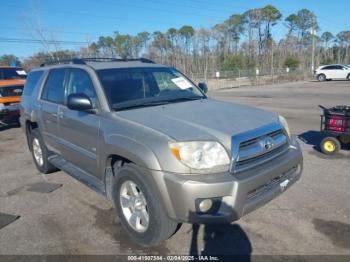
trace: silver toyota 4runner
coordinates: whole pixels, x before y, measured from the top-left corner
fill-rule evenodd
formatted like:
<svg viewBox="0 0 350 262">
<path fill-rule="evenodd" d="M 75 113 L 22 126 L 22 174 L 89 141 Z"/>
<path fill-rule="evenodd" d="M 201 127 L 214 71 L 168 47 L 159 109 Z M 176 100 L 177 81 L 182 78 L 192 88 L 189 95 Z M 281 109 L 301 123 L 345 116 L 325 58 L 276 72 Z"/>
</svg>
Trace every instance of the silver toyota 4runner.
<svg viewBox="0 0 350 262">
<path fill-rule="evenodd" d="M 207 87 L 203 82 L 197 86 L 184 75 L 175 69 L 144 59 L 74 59 L 69 62 L 52 65 L 45 65 L 30 72 L 25 85 L 21 103 L 21 124 L 27 137 L 28 145 L 38 170 L 45 174 L 61 169 L 91 188 L 113 200 L 123 226 L 132 238 L 141 245 L 150 246 L 170 237 L 182 222 L 197 223 L 229 223 L 263 205 L 287 189 L 300 177 L 302 170 L 302 152 L 296 140 L 291 136 L 286 120 L 277 114 L 246 106 L 214 100 L 206 96 Z"/>
</svg>

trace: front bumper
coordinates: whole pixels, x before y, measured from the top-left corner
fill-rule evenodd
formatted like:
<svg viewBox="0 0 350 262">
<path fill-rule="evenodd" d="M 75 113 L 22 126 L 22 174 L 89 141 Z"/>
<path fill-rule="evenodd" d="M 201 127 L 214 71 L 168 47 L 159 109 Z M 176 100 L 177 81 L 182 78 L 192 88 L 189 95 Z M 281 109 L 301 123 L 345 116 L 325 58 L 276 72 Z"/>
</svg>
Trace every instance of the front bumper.
<svg viewBox="0 0 350 262">
<path fill-rule="evenodd" d="M 181 222 L 200 223 L 224 223 L 231 222 L 256 209 L 265 204 L 286 190 L 300 178 L 302 171 L 303 162 L 302 153 L 299 145 L 294 138 L 287 152 L 280 156 L 264 164 L 238 174 L 232 174 L 228 172 L 218 174 L 206 175 L 181 175 L 156 171 L 154 179 L 160 189 L 161 197 L 168 212 L 169 217 Z M 207 199 L 210 198 L 220 202 L 217 210 L 213 213 L 208 214 L 199 212 L 197 204 L 199 199 Z"/>
<path fill-rule="evenodd" d="M 20 113 L 17 103 L 13 104 L 7 105 L 1 103 L 0 106 L 0 122 L 6 124 L 19 121 Z"/>
</svg>

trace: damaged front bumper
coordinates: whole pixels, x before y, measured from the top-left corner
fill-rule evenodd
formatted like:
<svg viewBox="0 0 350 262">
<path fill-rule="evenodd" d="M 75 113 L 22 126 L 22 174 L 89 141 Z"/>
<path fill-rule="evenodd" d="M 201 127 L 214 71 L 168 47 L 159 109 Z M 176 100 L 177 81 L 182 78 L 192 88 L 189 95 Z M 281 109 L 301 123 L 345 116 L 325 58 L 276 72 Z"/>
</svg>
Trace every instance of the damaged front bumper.
<svg viewBox="0 0 350 262">
<path fill-rule="evenodd" d="M 19 107 L 19 103 L 14 103 L 6 104 L 0 103 L 0 124 L 8 124 L 15 123 L 19 121 L 20 114 Z"/>
<path fill-rule="evenodd" d="M 286 153 L 262 165 L 236 175 L 228 172 L 218 174 L 193 176 L 189 175 L 180 175 L 163 172 L 153 172 L 157 182 L 161 188 L 166 189 L 161 194 L 169 216 L 175 220 L 183 222 L 198 223 L 228 223 L 236 220 L 250 212 L 262 206 L 285 191 L 299 179 L 301 175 L 303 167 L 303 159 L 301 149 L 295 139 L 293 139 L 289 148 Z M 212 202 L 212 209 L 207 212 L 201 212 L 200 205 L 202 200 L 208 200 Z"/>
</svg>

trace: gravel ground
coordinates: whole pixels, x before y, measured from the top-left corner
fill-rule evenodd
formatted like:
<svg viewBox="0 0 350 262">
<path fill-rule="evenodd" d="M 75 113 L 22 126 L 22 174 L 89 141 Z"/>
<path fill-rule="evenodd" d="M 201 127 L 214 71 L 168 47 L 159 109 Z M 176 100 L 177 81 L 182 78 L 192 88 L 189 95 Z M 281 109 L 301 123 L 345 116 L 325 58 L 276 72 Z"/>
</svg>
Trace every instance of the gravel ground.
<svg viewBox="0 0 350 262">
<path fill-rule="evenodd" d="M 277 112 L 285 116 L 289 122 L 293 134 L 298 136 L 304 152 L 304 172 L 301 180 L 286 192 L 268 204 L 231 225 L 225 225 L 193 227 L 187 224 L 183 225 L 177 234 L 157 247 L 148 249 L 135 245 L 124 232 L 113 208 L 111 202 L 86 187 L 63 172 L 58 172 L 48 175 L 39 174 L 26 147 L 26 140 L 20 128 L 1 128 L 0 133 L 0 212 L 21 216 L 16 221 L 0 229 L 0 254 L 38 254 L 42 255 L 59 254 L 93 254 L 97 255 L 132 254 L 151 254 L 155 255 L 178 254 L 272 254 L 297 255 L 350 254 L 350 150 L 343 150 L 335 157 L 326 157 L 316 150 L 321 137 L 319 133 L 319 104 L 330 106 L 340 104 L 350 104 L 350 83 L 345 81 L 333 81 L 323 83 L 313 82 L 300 82 L 270 86 L 252 87 L 215 91 L 209 94 L 212 98 L 250 105 Z M 63 185 L 51 193 L 34 192 L 40 181 Z"/>
</svg>

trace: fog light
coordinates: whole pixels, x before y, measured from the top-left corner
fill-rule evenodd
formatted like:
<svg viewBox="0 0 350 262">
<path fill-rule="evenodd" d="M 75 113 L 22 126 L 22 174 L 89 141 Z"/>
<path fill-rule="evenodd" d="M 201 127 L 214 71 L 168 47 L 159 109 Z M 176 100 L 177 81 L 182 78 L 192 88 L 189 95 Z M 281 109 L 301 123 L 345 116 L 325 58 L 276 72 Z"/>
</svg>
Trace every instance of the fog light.
<svg viewBox="0 0 350 262">
<path fill-rule="evenodd" d="M 199 208 L 201 212 L 207 212 L 212 208 L 213 202 L 211 199 L 203 199 L 205 200 L 201 200 L 199 204 Z"/>
</svg>

